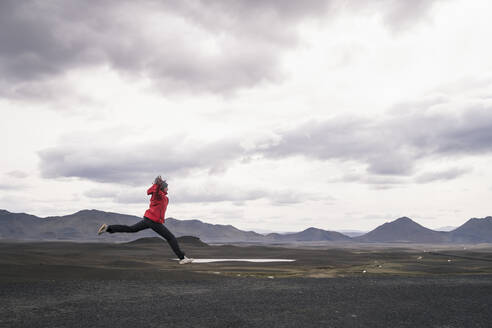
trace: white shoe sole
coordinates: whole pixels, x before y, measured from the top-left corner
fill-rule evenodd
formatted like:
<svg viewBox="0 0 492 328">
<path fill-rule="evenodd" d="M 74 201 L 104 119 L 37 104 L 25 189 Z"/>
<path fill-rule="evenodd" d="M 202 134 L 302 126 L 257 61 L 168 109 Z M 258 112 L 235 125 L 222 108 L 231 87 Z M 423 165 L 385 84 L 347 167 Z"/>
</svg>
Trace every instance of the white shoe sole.
<svg viewBox="0 0 492 328">
<path fill-rule="evenodd" d="M 193 259 L 192 258 L 188 258 L 186 259 L 181 260 L 180 259 L 179 264 L 183 264 L 192 263 L 193 261 Z"/>
<path fill-rule="evenodd" d="M 107 231 L 107 224 L 103 224 L 99 229 L 98 231 L 98 235 L 99 235 Z"/>
</svg>

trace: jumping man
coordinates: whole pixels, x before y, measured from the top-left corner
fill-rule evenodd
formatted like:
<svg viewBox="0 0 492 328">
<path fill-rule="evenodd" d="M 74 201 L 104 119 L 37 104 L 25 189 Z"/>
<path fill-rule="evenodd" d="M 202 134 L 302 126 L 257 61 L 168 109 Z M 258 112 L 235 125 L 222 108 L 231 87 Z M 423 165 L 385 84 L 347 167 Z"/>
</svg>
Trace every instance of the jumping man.
<svg viewBox="0 0 492 328">
<path fill-rule="evenodd" d="M 154 181 L 153 185 L 147 190 L 147 195 L 152 194 L 150 201 L 150 206 L 145 213 L 143 219 L 132 226 L 120 225 L 108 225 L 105 223 L 99 228 L 98 233 L 99 235 L 105 232 L 111 233 L 120 232 L 125 232 L 132 233 L 149 228 L 150 228 L 166 239 L 176 255 L 178 256 L 180 264 L 192 263 L 193 259 L 186 257 L 184 253 L 180 250 L 178 243 L 175 237 L 164 225 L 165 214 L 169 200 L 167 196 L 168 186 L 167 182 L 160 177 L 159 175 Z"/>
</svg>

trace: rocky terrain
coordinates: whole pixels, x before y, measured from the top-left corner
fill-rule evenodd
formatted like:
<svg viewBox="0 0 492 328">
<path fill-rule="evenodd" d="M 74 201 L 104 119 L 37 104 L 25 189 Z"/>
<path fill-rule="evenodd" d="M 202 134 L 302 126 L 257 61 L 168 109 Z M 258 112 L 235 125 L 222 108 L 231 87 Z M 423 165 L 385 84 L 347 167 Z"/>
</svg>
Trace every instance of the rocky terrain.
<svg viewBox="0 0 492 328">
<path fill-rule="evenodd" d="M 368 244 L 363 247 L 299 247 L 295 248 L 255 246 L 240 247 L 231 245 L 211 246 L 193 237 L 181 237 L 178 242 L 188 255 L 197 258 L 274 258 L 295 259 L 295 262 L 273 263 L 226 262 L 179 265 L 167 244 L 161 238 L 145 238 L 127 243 L 21 242 L 0 242 L 0 326 L 5 327 L 235 327 L 487 327 L 492 320 L 489 301 L 492 290 L 492 249 L 488 246 L 476 246 L 466 249 L 449 246 L 412 245 L 412 247 Z"/>
</svg>

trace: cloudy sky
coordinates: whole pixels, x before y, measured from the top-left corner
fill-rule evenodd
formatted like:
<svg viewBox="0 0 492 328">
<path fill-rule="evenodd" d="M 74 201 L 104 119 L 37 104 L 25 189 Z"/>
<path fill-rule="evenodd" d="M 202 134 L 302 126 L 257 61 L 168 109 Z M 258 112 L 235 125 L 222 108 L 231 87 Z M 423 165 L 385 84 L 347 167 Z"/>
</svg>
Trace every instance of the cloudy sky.
<svg viewBox="0 0 492 328">
<path fill-rule="evenodd" d="M 87 208 L 142 216 L 148 204 L 146 190 L 158 173 L 169 181 L 168 217 L 195 219 L 260 231 L 298 231 L 312 226 L 329 230 L 357 229 L 367 230 L 405 215 L 428 227 L 458 226 L 470 218 L 492 215 L 492 45 L 490 41 L 492 3 L 485 0 L 407 0 L 212 1 L 100 1 L 91 6 L 79 1 L 30 1 L 6 0 L 0 2 L 0 208 L 42 216 L 65 215 Z"/>
</svg>

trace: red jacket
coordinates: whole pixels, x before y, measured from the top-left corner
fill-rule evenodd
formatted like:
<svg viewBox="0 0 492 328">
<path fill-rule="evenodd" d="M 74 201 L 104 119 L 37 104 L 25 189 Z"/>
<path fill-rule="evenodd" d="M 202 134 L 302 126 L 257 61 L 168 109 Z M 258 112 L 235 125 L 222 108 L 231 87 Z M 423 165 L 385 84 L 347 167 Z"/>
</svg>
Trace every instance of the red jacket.
<svg viewBox="0 0 492 328">
<path fill-rule="evenodd" d="M 148 218 L 153 221 L 160 223 L 164 223 L 165 214 L 169 200 L 168 201 L 167 193 L 160 190 L 156 184 L 154 184 L 147 190 L 147 195 L 152 194 L 150 201 L 149 209 L 145 212 L 144 216 Z"/>
</svg>

